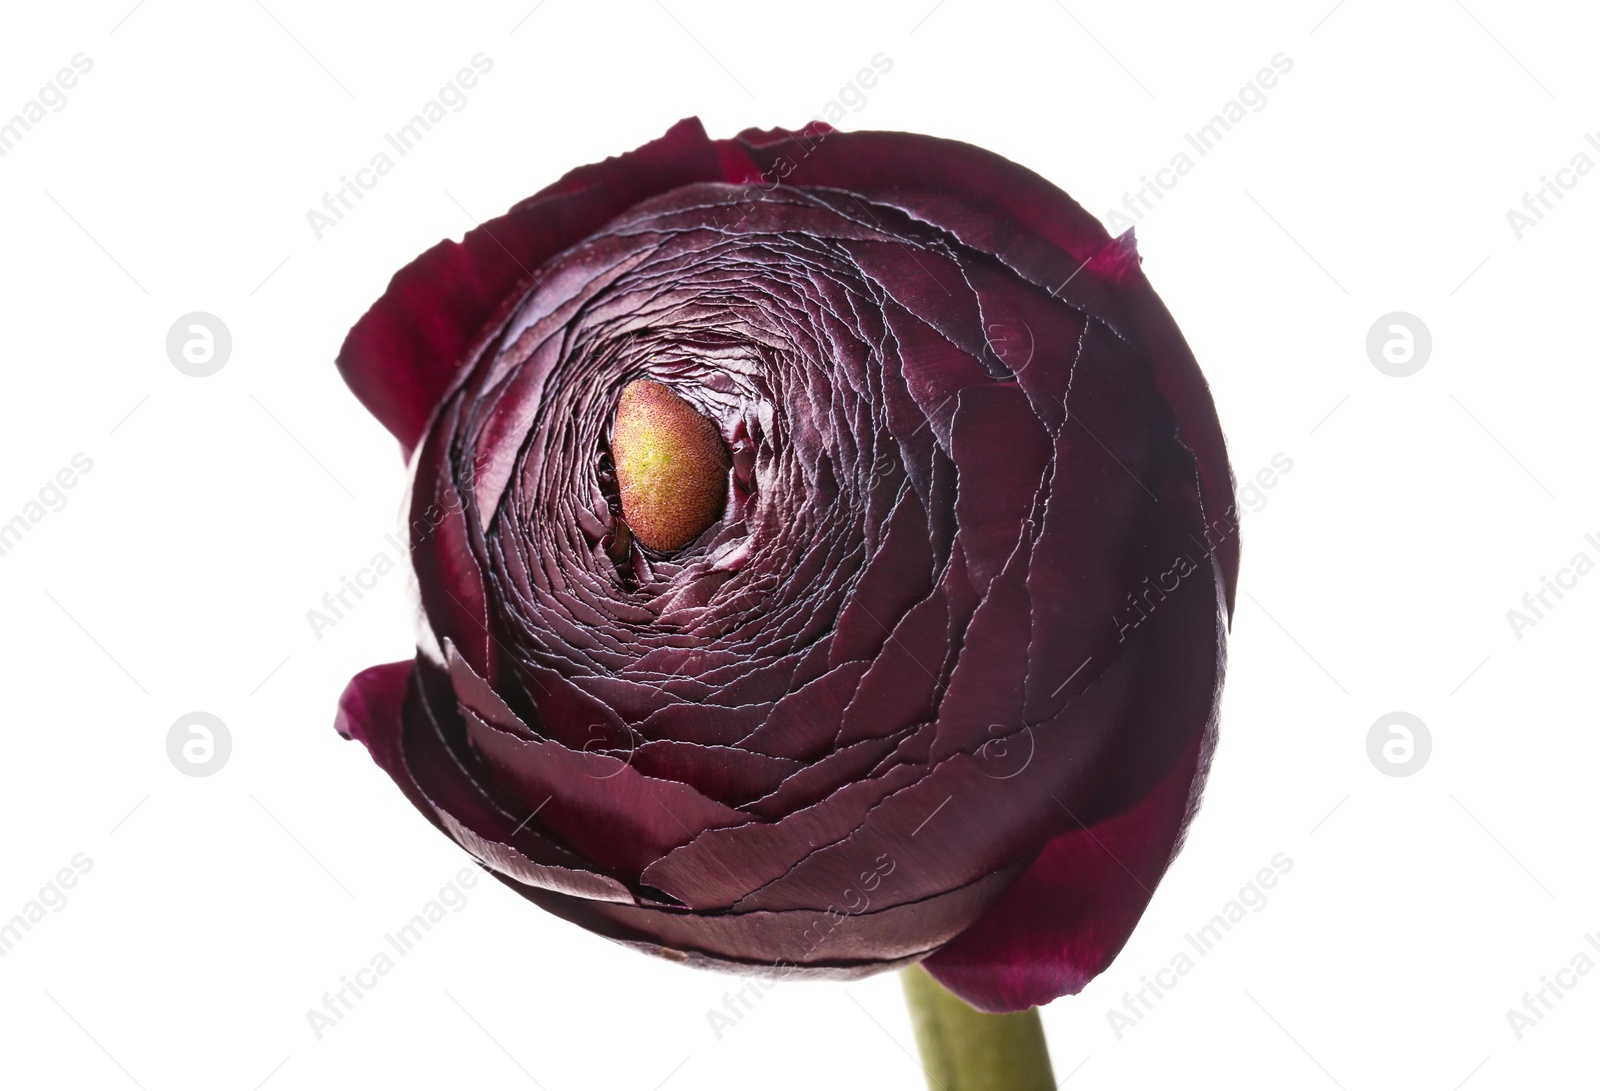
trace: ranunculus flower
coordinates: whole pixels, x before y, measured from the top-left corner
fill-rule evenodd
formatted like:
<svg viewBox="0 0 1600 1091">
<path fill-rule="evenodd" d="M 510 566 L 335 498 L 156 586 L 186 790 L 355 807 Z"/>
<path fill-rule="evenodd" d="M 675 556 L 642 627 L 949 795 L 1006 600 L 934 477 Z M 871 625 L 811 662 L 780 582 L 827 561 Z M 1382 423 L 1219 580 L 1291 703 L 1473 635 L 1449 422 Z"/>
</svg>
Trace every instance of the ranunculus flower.
<svg viewBox="0 0 1600 1091">
<path fill-rule="evenodd" d="M 753 130 L 715 142 L 691 119 L 639 150 L 576 171 L 455 242 L 443 241 L 404 268 L 350 333 L 337 362 L 354 393 L 398 439 L 410 462 L 409 539 L 418 603 L 417 659 L 361 672 L 340 700 L 339 731 L 362 741 L 422 814 L 530 901 L 588 930 L 669 959 L 741 971 L 851 978 L 920 960 L 946 986 L 981 1010 L 1012 1011 L 1080 990 L 1124 945 L 1193 816 L 1211 752 L 1238 553 L 1231 474 L 1208 389 L 1176 326 L 1142 274 L 1131 238 L 1114 239 L 1063 192 L 1021 166 L 967 144 L 903 133 Z"/>
</svg>

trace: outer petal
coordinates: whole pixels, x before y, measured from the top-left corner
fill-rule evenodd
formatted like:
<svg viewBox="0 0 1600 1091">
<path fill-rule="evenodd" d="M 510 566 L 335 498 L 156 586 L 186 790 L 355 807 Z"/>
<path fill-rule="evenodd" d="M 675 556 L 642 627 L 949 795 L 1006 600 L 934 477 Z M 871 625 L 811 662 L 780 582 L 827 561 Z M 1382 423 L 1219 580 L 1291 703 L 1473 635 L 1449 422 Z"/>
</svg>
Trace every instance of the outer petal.
<svg viewBox="0 0 1600 1091">
<path fill-rule="evenodd" d="M 372 666 L 353 676 L 339 699 L 335 728 L 341 736 L 361 742 L 374 760 L 402 789 L 414 805 L 425 814 L 430 814 L 429 807 L 405 768 L 402 738 L 402 717 L 413 661 L 404 661 Z"/>
<path fill-rule="evenodd" d="M 991 254 L 1050 293 L 1104 317 L 1126 335 L 1142 337 L 1150 354 L 1158 388 L 1178 418 L 1184 442 L 1196 455 L 1206 507 L 1212 519 L 1227 518 L 1229 532 L 1216 543 L 1217 565 L 1232 610 L 1239 556 L 1233 484 L 1218 417 L 1205 380 L 1178 327 L 1140 269 L 1131 234 L 1113 240 L 1095 217 L 1042 176 L 997 154 L 966 143 L 914 134 L 886 132 L 828 132 L 820 134 L 750 129 L 736 139 L 765 171 L 780 173 L 787 185 L 835 187 L 898 207 L 950 233 L 973 248 Z"/>
<path fill-rule="evenodd" d="M 1123 947 L 1151 899 L 1152 892 L 1181 846 L 1183 833 L 1197 809 L 1216 737 L 1215 713 L 1180 763 L 1135 807 L 1112 818 L 1060 834 L 1050 841 L 1025 874 L 968 930 L 924 961 L 924 966 L 945 986 L 981 1011 L 1015 1012 L 1078 992 L 1109 965 Z"/>
<path fill-rule="evenodd" d="M 397 437 L 407 458 L 418 442 L 435 407 L 449 389 L 462 364 L 496 329 L 503 306 L 517 302 L 518 289 L 549 257 L 577 243 L 638 201 L 681 185 L 706 181 L 743 182 L 757 177 L 748 159 L 733 142 L 711 143 L 696 117 L 677 122 L 664 136 L 629 153 L 577 169 L 504 214 L 473 229 L 459 242 L 443 240 L 395 274 L 385 293 L 350 331 L 336 360 L 342 376 L 361 402 Z"/>
<path fill-rule="evenodd" d="M 964 921 L 1018 875 L 1015 865 L 920 902 L 887 907 L 853 910 L 841 901 L 821 909 L 712 914 L 690 912 L 653 906 L 613 904 L 576 898 L 496 875 L 508 886 L 541 907 L 592 932 L 643 951 L 706 968 L 754 976 L 764 969 L 779 977 L 852 979 L 906 965 L 959 932 Z M 862 906 L 866 897 L 852 888 L 852 904 Z"/>
<path fill-rule="evenodd" d="M 335 725 L 341 735 L 360 741 L 421 814 L 500 877 L 521 889 L 524 884 L 536 884 L 556 896 L 596 902 L 633 900 L 622 883 L 591 870 L 585 861 L 497 807 L 468 776 L 446 744 L 424 700 L 418 672 L 424 668 L 414 660 L 371 667 L 352 678 L 340 700 Z"/>
</svg>

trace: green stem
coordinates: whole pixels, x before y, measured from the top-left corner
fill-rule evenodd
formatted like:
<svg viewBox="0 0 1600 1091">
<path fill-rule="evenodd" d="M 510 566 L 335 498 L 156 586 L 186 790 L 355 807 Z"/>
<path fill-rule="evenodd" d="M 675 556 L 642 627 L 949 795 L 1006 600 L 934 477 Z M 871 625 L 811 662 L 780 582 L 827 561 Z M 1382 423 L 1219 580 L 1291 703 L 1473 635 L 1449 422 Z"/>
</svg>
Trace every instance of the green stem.
<svg viewBox="0 0 1600 1091">
<path fill-rule="evenodd" d="M 1055 1091 L 1055 1083 L 1040 1019 L 1036 1008 L 1017 1013 L 996 1015 L 979 1012 L 944 988 L 918 964 L 901 970 L 901 977 L 930 1091 Z"/>
</svg>

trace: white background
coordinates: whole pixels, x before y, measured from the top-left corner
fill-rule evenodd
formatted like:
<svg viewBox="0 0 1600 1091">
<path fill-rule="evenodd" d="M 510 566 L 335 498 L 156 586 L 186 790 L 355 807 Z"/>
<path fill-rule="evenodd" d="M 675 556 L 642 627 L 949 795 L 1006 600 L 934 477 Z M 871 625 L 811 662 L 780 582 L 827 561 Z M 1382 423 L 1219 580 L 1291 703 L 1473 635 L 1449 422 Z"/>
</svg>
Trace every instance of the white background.
<svg viewBox="0 0 1600 1091">
<path fill-rule="evenodd" d="M 714 136 L 811 119 L 880 51 L 894 64 L 842 127 L 921 131 L 976 142 L 1038 170 L 1103 218 L 1280 51 L 1294 68 L 1136 227 L 1147 270 L 1206 368 L 1242 481 L 1282 453 L 1294 462 L 1247 520 L 1220 747 L 1201 816 L 1123 955 L 1083 993 L 1044 1010 L 1058 1075 L 1072 1087 L 1520 1088 L 1591 1083 L 1600 972 L 1586 977 L 1518 1040 L 1506 1016 L 1600 931 L 1595 855 L 1597 575 L 1588 575 L 1518 639 L 1505 615 L 1600 533 L 1594 487 L 1596 171 L 1518 239 L 1505 216 L 1600 131 L 1594 12 L 1502 0 L 1131 5 L 1100 0 L 719 6 L 699 0 L 581 5 L 574 0 L 339 6 L 295 0 L 115 3 L 8 5 L 0 41 L 0 117 L 10 116 L 79 51 L 94 67 L 0 162 L 0 317 L 4 358 L 0 522 L 16 514 L 79 451 L 94 467 L 0 564 L 6 716 L 0 778 L 0 919 L 20 910 L 78 852 L 93 862 L 68 897 L 0 961 L 0 1080 L 19 1086 L 186 1088 L 494 1087 L 563 1089 L 920 1087 L 897 979 L 782 986 L 718 1041 L 705 1015 L 736 980 L 642 957 L 546 916 L 488 880 L 320 1041 L 305 1018 L 466 862 L 331 723 L 336 697 L 352 672 L 410 654 L 402 575 L 391 575 L 319 641 L 305 613 L 386 544 L 404 483 L 396 445 L 344 389 L 331 362 L 345 332 L 406 260 L 583 164 L 633 148 L 694 113 Z M 495 63 L 468 98 L 319 242 L 305 217 L 477 52 Z M 1119 1039 L 1106 1016 L 1279 851 L 1294 863 L 1270 897 Z M 232 358 L 213 378 L 186 378 L 166 358 L 167 328 L 191 310 L 217 314 L 233 332 Z M 234 739 L 231 761 L 213 777 L 180 776 L 166 754 L 168 726 L 191 709 L 221 716 Z M 1390 311 L 1412 312 L 1432 330 L 1432 358 L 1409 379 L 1382 375 L 1366 356 L 1367 330 Z M 1367 757 L 1368 728 L 1395 709 L 1425 721 L 1434 750 L 1420 773 L 1386 776 Z"/>
</svg>

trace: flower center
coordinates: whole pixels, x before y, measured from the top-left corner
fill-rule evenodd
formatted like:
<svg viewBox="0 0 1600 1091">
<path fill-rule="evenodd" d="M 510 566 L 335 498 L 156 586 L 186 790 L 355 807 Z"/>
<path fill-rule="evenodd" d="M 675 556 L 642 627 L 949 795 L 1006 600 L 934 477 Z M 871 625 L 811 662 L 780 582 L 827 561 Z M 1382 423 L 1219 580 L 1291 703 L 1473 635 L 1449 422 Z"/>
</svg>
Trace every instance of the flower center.
<svg viewBox="0 0 1600 1091">
<path fill-rule="evenodd" d="M 720 517 L 726 497 L 726 485 L 731 459 L 715 424 L 666 386 L 649 380 L 636 380 L 623 388 L 613 425 L 612 448 L 623 517 L 636 540 L 650 551 L 669 552 L 689 544 Z"/>
</svg>

